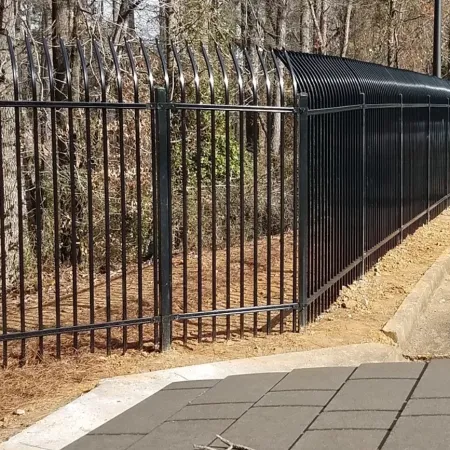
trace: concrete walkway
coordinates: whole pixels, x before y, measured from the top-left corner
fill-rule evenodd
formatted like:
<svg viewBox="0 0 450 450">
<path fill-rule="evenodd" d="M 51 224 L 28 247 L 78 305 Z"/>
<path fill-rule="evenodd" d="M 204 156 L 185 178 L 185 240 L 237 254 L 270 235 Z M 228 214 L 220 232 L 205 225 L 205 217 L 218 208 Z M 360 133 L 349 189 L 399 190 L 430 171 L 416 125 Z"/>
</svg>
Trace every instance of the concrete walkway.
<svg viewBox="0 0 450 450">
<path fill-rule="evenodd" d="M 440 356 L 445 355 L 450 356 L 450 276 L 447 276 L 443 282 L 430 298 L 424 311 L 420 316 L 412 331 L 411 335 L 407 341 L 403 346 L 402 350 L 404 354 L 414 357 L 419 356 Z"/>
<path fill-rule="evenodd" d="M 319 450 L 330 449 L 365 450 L 450 449 L 450 360 L 435 360 L 430 363 L 394 363 L 364 364 L 357 367 L 345 367 L 298 369 L 288 372 L 230 376 L 222 380 L 202 380 L 173 383 L 65 448 L 75 450 L 109 449 L 114 450 L 192 450 L 196 444 L 225 450 L 228 446 L 215 438 L 218 434 L 231 442 L 257 450 Z"/>
</svg>

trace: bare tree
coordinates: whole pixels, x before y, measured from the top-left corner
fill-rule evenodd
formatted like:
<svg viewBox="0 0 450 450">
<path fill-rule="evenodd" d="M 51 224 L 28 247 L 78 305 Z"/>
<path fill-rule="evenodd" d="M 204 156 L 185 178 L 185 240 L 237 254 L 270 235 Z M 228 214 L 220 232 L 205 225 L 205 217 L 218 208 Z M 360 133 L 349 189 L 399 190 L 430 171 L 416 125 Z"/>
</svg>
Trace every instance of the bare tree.
<svg viewBox="0 0 450 450">
<path fill-rule="evenodd" d="M 1 108 L 1 146 L 3 171 L 0 175 L 2 179 L 3 211 L 4 226 L 0 232 L 4 234 L 6 255 L 2 255 L 6 262 L 6 288 L 13 286 L 19 273 L 20 241 L 24 237 L 19 234 L 19 224 L 22 219 L 24 202 L 21 175 L 21 166 L 20 143 L 16 134 L 15 125 L 17 118 L 14 108 Z M 17 5 L 15 0 L 0 0 L 1 22 L 0 58 L 1 62 L 0 93 L 0 98 L 4 100 L 11 100 L 13 96 L 13 75 L 6 37 L 8 36 L 14 39 L 16 28 L 16 17 Z"/>
<path fill-rule="evenodd" d="M 345 15 L 344 32 L 342 33 L 341 44 L 340 56 L 342 57 L 346 57 L 348 49 L 350 33 L 351 20 L 353 8 L 353 0 L 348 0 L 347 3 Z"/>
</svg>

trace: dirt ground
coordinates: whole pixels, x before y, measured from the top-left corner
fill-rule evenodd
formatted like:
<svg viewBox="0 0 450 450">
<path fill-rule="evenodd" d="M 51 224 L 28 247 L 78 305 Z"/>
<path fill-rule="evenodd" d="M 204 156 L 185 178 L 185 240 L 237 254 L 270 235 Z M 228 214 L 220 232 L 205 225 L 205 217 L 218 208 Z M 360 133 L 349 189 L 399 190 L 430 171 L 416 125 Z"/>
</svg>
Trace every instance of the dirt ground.
<svg viewBox="0 0 450 450">
<path fill-rule="evenodd" d="M 4 440 L 82 394 L 94 388 L 101 379 L 114 376 L 152 371 L 207 362 L 329 347 L 370 342 L 391 343 L 380 330 L 423 274 L 444 251 L 450 251 L 450 210 L 447 210 L 426 226 L 422 227 L 399 246 L 387 254 L 363 279 L 344 289 L 335 305 L 316 322 L 300 333 L 273 334 L 269 335 L 262 334 L 255 338 L 248 333 L 241 339 L 233 333 L 232 339 L 225 341 L 221 335 L 217 342 L 197 344 L 193 341 L 184 346 L 176 340 L 171 351 L 161 354 L 144 351 L 131 350 L 124 356 L 114 354 L 110 357 L 104 356 L 104 352 L 93 354 L 82 351 L 59 362 L 50 358 L 39 364 L 29 364 L 22 368 L 12 367 L 0 372 L 0 441 Z M 14 415 L 21 408 L 26 414 Z"/>
<path fill-rule="evenodd" d="M 254 282 L 253 243 L 245 243 L 243 259 L 243 289 L 241 293 L 241 258 L 239 246 L 231 247 L 229 258 L 229 284 L 226 276 L 227 259 L 226 250 L 217 250 L 216 295 L 212 293 L 212 252 L 206 251 L 202 255 L 201 289 L 202 293 L 200 298 L 198 281 L 199 271 L 199 263 L 196 255 L 189 255 L 185 271 L 181 254 L 174 255 L 172 266 L 172 279 L 173 313 L 205 311 L 219 309 L 268 304 L 267 295 L 268 290 L 267 247 L 267 240 L 258 240 L 257 284 L 257 298 L 254 297 Z M 75 309 L 72 288 L 71 270 L 67 270 L 62 274 L 61 281 L 60 322 L 61 326 L 70 326 L 74 324 L 74 309 L 77 313 L 77 324 L 90 324 L 91 300 L 94 307 L 94 323 L 116 321 L 123 319 L 123 304 L 127 305 L 127 319 L 155 316 L 154 293 L 155 281 L 153 264 L 146 264 L 142 270 L 142 293 L 138 292 L 138 274 L 136 266 L 126 274 L 126 298 L 123 294 L 123 279 L 120 273 L 113 276 L 110 283 L 110 318 L 106 311 L 106 285 L 104 276 L 98 276 L 95 281 L 95 287 L 91 298 L 86 274 L 79 274 Z M 293 262 L 294 246 L 292 231 L 284 234 L 282 258 L 280 236 L 272 236 L 271 241 L 270 291 L 272 304 L 279 304 L 295 297 L 293 287 L 295 283 Z M 43 328 L 56 327 L 56 305 L 54 297 L 54 282 L 44 283 L 45 287 L 43 294 Z M 26 295 L 25 310 L 25 331 L 38 330 L 38 300 L 37 293 Z M 9 331 L 21 331 L 20 301 L 17 294 L 8 297 L 7 326 Z M 188 340 L 197 338 L 197 321 L 191 321 L 192 325 L 184 327 L 178 323 L 174 323 L 173 337 Z M 217 319 L 218 333 L 226 332 L 228 328 L 231 333 L 241 327 L 239 318 Z M 106 335 L 105 331 L 96 331 L 95 336 L 95 347 L 104 350 Z M 153 327 L 149 325 L 144 327 L 144 337 L 147 347 L 153 346 Z M 121 348 L 122 330 L 112 329 L 112 346 Z M 137 327 L 128 327 L 128 342 L 133 346 L 138 337 Z M 44 339 L 44 353 L 54 353 L 55 339 Z M 210 338 L 212 333 L 211 321 L 204 320 L 203 334 L 205 339 Z M 246 330 L 250 332 L 253 327 L 253 315 L 248 315 L 243 318 Z M 62 338 L 63 350 L 72 351 L 73 340 Z M 89 347 L 89 334 L 80 335 L 79 346 Z M 10 344 L 9 351 L 12 360 L 17 357 L 18 345 Z M 266 322 L 266 315 L 258 314 L 258 329 Z M 287 319 L 284 324 L 289 327 L 291 319 Z M 139 304 L 142 308 L 142 316 L 139 315 Z M 0 323 L 4 312 L 0 310 Z M 229 291 L 225 288 L 229 285 Z"/>
</svg>

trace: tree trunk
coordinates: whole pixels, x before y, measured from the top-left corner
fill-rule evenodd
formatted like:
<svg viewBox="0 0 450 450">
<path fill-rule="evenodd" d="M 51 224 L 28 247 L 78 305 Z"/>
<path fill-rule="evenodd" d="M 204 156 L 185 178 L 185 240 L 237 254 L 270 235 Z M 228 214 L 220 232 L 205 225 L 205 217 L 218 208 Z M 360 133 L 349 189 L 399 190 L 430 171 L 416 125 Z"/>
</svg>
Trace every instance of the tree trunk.
<svg viewBox="0 0 450 450">
<path fill-rule="evenodd" d="M 3 171 L 0 175 L 3 183 L 3 220 L 4 227 L 0 232 L 4 234 L 5 242 L 5 272 L 6 286 L 2 286 L 3 290 L 14 287 L 17 281 L 20 269 L 19 264 L 20 251 L 19 242 L 24 236 L 19 234 L 19 223 L 23 222 L 24 202 L 21 174 L 21 161 L 20 148 L 16 147 L 15 113 L 14 108 L 1 108 L 1 146 Z M 6 39 L 8 35 L 14 38 L 15 30 L 14 0 L 0 0 L 0 8 L 2 13 L 1 20 L 0 57 L 2 62 L 11 61 Z M 3 73 L 0 82 L 0 99 L 10 101 L 13 97 L 13 74 L 10 64 L 2 64 Z"/>
<path fill-rule="evenodd" d="M 275 48 L 283 48 L 286 44 L 286 35 L 287 27 L 286 25 L 290 0 L 279 0 L 277 11 L 275 39 Z M 272 149 L 277 155 L 280 151 L 281 114 L 274 114 L 272 140 Z M 278 81 L 274 83 L 272 97 L 273 95 L 273 104 L 276 106 L 280 106 L 281 101 L 280 85 Z M 282 65 L 280 65 L 280 76 L 283 81 L 284 75 L 284 69 Z"/>
<path fill-rule="evenodd" d="M 345 17 L 345 21 L 344 30 L 341 42 L 341 47 L 340 56 L 342 57 L 346 57 L 348 50 L 350 31 L 351 19 L 353 7 L 353 0 L 348 0 Z"/>
<path fill-rule="evenodd" d="M 322 39 L 319 51 L 320 54 L 327 54 L 327 48 L 328 44 L 327 40 L 328 32 L 328 16 L 329 10 L 328 0 L 321 0 L 320 21 L 321 33 Z"/>
<path fill-rule="evenodd" d="M 74 167 L 76 159 L 76 134 L 75 129 L 69 130 L 69 113 L 66 109 L 56 110 L 57 140 L 57 147 L 59 163 L 59 179 L 67 181 L 60 184 L 60 200 L 59 198 L 61 220 L 60 239 L 61 246 L 60 251 L 60 258 L 62 262 L 71 262 L 72 265 L 76 265 L 74 246 L 78 246 L 77 242 L 73 242 L 72 227 L 76 227 L 77 222 L 81 222 L 81 216 L 76 216 L 84 209 L 79 206 L 79 193 L 76 167 Z M 52 25 L 53 62 L 55 74 L 55 101 L 68 101 L 68 87 L 65 62 L 59 43 L 59 38 L 63 39 L 67 49 L 71 71 L 74 76 L 71 81 L 74 98 L 78 89 L 77 83 L 79 79 L 79 60 L 77 52 L 73 45 L 77 33 L 78 5 L 74 0 L 52 0 Z M 74 185 L 70 182 L 71 178 L 71 171 L 75 172 Z M 75 195 L 75 203 L 73 206 L 73 195 Z M 71 157 L 71 150 L 75 153 Z"/>
<path fill-rule="evenodd" d="M 302 9 L 301 32 L 301 36 L 302 52 L 310 53 L 312 49 L 312 30 L 311 13 L 309 0 L 303 0 Z"/>
<path fill-rule="evenodd" d="M 171 59 L 171 42 L 174 38 L 174 9 L 173 0 L 159 0 L 160 10 L 160 18 L 159 22 L 160 28 L 160 38 L 161 44 L 166 53 L 167 62 L 170 68 L 172 66 Z"/>
<path fill-rule="evenodd" d="M 396 18 L 397 14 L 396 7 L 396 0 L 388 0 L 388 37 L 387 63 L 389 67 L 398 67 L 398 49 L 396 33 Z"/>
</svg>

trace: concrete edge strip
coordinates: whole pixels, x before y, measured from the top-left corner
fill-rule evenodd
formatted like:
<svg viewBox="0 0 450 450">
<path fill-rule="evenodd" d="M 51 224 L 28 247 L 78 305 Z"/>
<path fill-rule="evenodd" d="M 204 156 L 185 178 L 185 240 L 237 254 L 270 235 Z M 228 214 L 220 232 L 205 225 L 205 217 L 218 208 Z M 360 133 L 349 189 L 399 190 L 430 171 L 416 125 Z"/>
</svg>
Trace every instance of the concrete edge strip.
<svg viewBox="0 0 450 450">
<path fill-rule="evenodd" d="M 385 325 L 382 330 L 386 335 L 401 347 L 407 342 L 419 318 L 421 313 L 425 310 L 430 298 L 443 282 L 446 276 L 450 275 L 450 255 L 447 248 L 441 256 L 436 261 L 425 273 L 410 293 L 405 299 L 395 314 Z"/>
<path fill-rule="evenodd" d="M 297 368 L 337 366 L 358 366 L 364 363 L 395 362 L 405 361 L 398 347 L 381 344 L 359 344 L 318 350 L 289 353 L 191 366 L 112 378 L 103 380 L 96 388 L 56 411 L 0 445 L 0 450 L 30 450 L 31 448 L 45 450 L 60 450 L 80 438 L 172 383 L 180 381 L 208 379 L 222 379 L 232 375 L 275 372 L 287 372 Z"/>
</svg>

